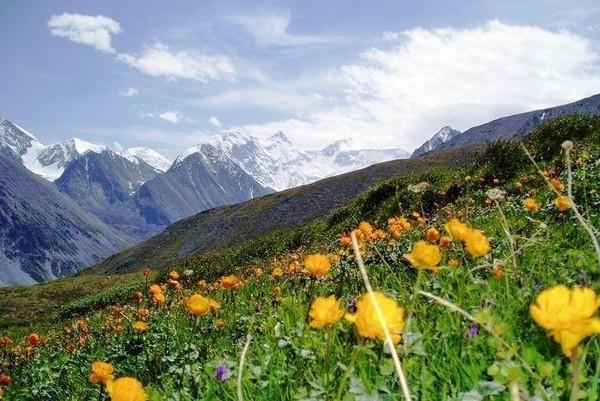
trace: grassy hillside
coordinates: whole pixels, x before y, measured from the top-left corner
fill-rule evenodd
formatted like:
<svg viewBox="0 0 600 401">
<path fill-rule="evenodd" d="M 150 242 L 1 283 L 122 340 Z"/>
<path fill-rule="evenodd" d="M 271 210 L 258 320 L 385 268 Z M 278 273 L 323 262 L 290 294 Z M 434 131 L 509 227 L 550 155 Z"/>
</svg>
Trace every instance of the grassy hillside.
<svg viewBox="0 0 600 401">
<path fill-rule="evenodd" d="M 387 297 L 377 296 L 391 331 L 411 396 L 420 400 L 598 400 L 600 392 L 600 352 L 598 306 L 600 264 L 590 237 L 571 208 L 558 209 L 564 202 L 568 181 L 567 165 L 573 169 L 573 196 L 582 217 L 596 227 L 600 226 L 600 119 L 576 116 L 559 119 L 538 127 L 526 142 L 543 174 L 530 162 L 518 143 L 496 143 L 484 150 L 471 165 L 395 177 L 375 185 L 335 211 L 300 228 L 282 230 L 210 253 L 188 255 L 169 267 L 180 275 L 167 278 L 167 271 L 156 272 L 161 286 L 126 291 L 120 286 L 67 304 L 60 312 L 67 319 L 56 325 L 4 330 L 11 343 L 0 349 L 0 375 L 10 375 L 10 385 L 1 385 L 6 400 L 100 400 L 111 399 L 156 400 L 401 400 L 401 384 L 388 349 L 383 348 L 381 323 L 371 305 L 346 236 L 351 229 L 358 237 L 372 287 Z M 96 360 L 112 363 L 115 377 L 134 377 L 144 388 L 137 398 L 118 398 L 118 386 L 125 382 L 90 383 L 91 366 Z M 566 139 L 573 140 L 572 162 L 567 164 L 559 146 Z M 567 296 L 558 284 L 588 288 Z M 452 219 L 470 226 L 459 231 Z M 341 302 L 315 300 L 333 295 Z M 35 339 L 24 336 L 36 330 L 41 342 Z M 529 306 L 538 303 L 540 310 L 530 314 Z M 315 278 L 314 274 L 329 268 L 327 274 Z M 141 273 L 133 273 L 141 281 L 147 281 Z M 306 258 L 316 252 L 324 258 Z"/>
</svg>

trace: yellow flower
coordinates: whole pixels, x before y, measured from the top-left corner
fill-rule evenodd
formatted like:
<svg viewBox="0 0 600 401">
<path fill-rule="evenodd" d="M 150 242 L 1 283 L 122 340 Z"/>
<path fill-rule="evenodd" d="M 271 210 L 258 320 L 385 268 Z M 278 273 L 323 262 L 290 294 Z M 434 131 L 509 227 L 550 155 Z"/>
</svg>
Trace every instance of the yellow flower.
<svg viewBox="0 0 600 401">
<path fill-rule="evenodd" d="M 359 230 L 364 234 L 364 237 L 370 237 L 373 233 L 374 229 L 371 225 L 371 224 L 365 221 L 364 221 L 359 224 L 358 229 Z"/>
<path fill-rule="evenodd" d="M 465 245 L 465 250 L 472 256 L 476 257 L 480 257 L 484 256 L 491 251 L 491 247 L 488 238 L 479 230 L 473 229 L 469 229 L 463 238 Z"/>
<path fill-rule="evenodd" d="M 589 336 L 600 333 L 600 319 L 594 316 L 600 306 L 600 299 L 591 288 L 585 288 L 577 287 L 570 289 L 563 285 L 558 285 L 543 291 L 538 296 L 535 304 L 530 306 L 530 314 L 537 324 L 549 331 L 556 342 L 560 344 L 563 352 L 566 356 L 571 357 L 574 350 L 582 340 Z"/>
<path fill-rule="evenodd" d="M 553 178 L 551 179 L 551 183 L 555 190 L 556 190 L 559 192 L 563 192 L 565 188 L 565 186 L 559 179 Z"/>
<path fill-rule="evenodd" d="M 221 277 L 221 284 L 223 288 L 228 289 L 234 289 L 238 287 L 242 284 L 242 280 L 235 275 L 231 275 L 227 276 Z"/>
<path fill-rule="evenodd" d="M 272 272 L 272 276 L 276 278 L 284 276 L 282 275 L 284 274 L 282 269 L 278 267 L 275 267 Z"/>
<path fill-rule="evenodd" d="M 455 218 L 448 222 L 445 226 L 446 231 L 455 239 L 463 241 L 465 237 L 469 230 L 469 227 Z"/>
<path fill-rule="evenodd" d="M 147 331 L 148 329 L 148 324 L 142 321 L 135 321 L 132 326 L 135 332 L 142 333 Z"/>
<path fill-rule="evenodd" d="M 106 382 L 106 389 L 112 401 L 147 401 L 148 397 L 141 383 L 137 379 L 129 377 L 123 377 L 116 380 Z"/>
<path fill-rule="evenodd" d="M 89 378 L 90 383 L 94 384 L 105 383 L 114 379 L 113 372 L 114 374 L 114 369 L 112 365 L 108 363 L 101 361 L 96 361 L 91 365 L 92 373 Z"/>
<path fill-rule="evenodd" d="M 392 236 L 397 240 L 403 232 L 411 231 L 412 226 L 406 217 L 402 216 L 398 218 L 392 218 L 388 219 L 388 230 Z"/>
<path fill-rule="evenodd" d="M 564 212 L 570 209 L 571 207 L 571 203 L 568 197 L 563 195 L 560 195 L 556 197 L 555 202 L 555 206 L 559 211 Z"/>
<path fill-rule="evenodd" d="M 169 273 L 168 278 L 172 280 L 178 280 L 180 276 L 178 272 L 174 270 Z"/>
<path fill-rule="evenodd" d="M 200 294 L 195 294 L 185 300 L 185 305 L 188 312 L 192 315 L 196 316 L 200 316 L 205 314 L 209 312 L 215 305 L 216 301 L 210 299 Z"/>
<path fill-rule="evenodd" d="M 331 263 L 328 257 L 324 255 L 318 254 L 314 254 L 306 257 L 304 264 L 309 273 L 315 276 L 324 276 L 328 274 L 331 267 Z"/>
<path fill-rule="evenodd" d="M 346 314 L 346 319 L 351 322 L 356 326 L 358 334 L 362 337 L 373 339 L 385 340 L 385 334 L 375 308 L 368 293 L 363 295 L 357 303 L 357 310 L 355 314 Z M 387 327 L 395 345 L 400 341 L 402 332 L 404 327 L 404 309 L 398 306 L 395 300 L 380 292 L 375 292 L 374 295 L 378 305 L 382 313 Z"/>
<path fill-rule="evenodd" d="M 524 207 L 526 211 L 530 213 L 534 213 L 539 211 L 539 205 L 537 201 L 535 199 L 531 198 L 527 198 L 524 202 Z"/>
<path fill-rule="evenodd" d="M 426 234 L 426 236 L 427 240 L 431 243 L 436 243 L 440 238 L 440 234 L 438 230 L 436 228 L 432 227 L 430 228 L 429 228 Z"/>
<path fill-rule="evenodd" d="M 159 293 L 152 294 L 152 298 L 153 302 L 157 304 L 157 305 L 161 305 L 165 303 L 166 302 L 166 298 L 163 292 Z"/>
<path fill-rule="evenodd" d="M 344 316 L 344 311 L 341 306 L 341 302 L 332 295 L 328 297 L 320 297 L 316 298 L 312 305 L 308 316 L 311 318 L 310 327 L 315 328 L 321 328 L 332 325 L 339 321 Z"/>
<path fill-rule="evenodd" d="M 424 241 L 419 241 L 414 244 L 410 253 L 404 254 L 404 257 L 410 262 L 413 267 L 427 269 L 435 271 L 439 270 L 438 266 L 441 260 L 440 248 L 436 245 L 431 245 Z"/>
</svg>

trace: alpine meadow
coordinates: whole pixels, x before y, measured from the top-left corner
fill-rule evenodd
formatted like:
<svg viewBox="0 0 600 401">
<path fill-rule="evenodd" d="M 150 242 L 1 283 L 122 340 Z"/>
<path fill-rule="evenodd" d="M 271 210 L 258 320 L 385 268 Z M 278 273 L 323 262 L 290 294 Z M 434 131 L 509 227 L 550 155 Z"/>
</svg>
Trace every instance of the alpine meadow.
<svg viewBox="0 0 600 401">
<path fill-rule="evenodd" d="M 0 52 L 10 56 L 0 64 L 0 82 L 6 89 L 0 103 L 0 179 L 0 401 L 266 401 L 270 400 L 311 401 L 600 401 L 600 42 L 597 37 L 600 9 L 594 1 L 431 2 L 262 2 L 87 2 L 0 2 Z"/>
</svg>

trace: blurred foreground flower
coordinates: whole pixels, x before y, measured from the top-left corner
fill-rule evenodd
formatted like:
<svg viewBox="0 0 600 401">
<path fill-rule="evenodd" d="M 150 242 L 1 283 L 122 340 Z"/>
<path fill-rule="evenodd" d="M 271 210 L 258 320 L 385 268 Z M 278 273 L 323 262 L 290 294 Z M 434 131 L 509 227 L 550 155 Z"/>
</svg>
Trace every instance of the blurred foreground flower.
<svg viewBox="0 0 600 401">
<path fill-rule="evenodd" d="M 311 318 L 310 327 L 315 328 L 322 328 L 327 326 L 331 326 L 338 322 L 344 315 L 344 311 L 339 300 L 337 300 L 334 295 L 327 297 L 320 297 L 316 298 L 312 305 L 308 316 Z"/>
<path fill-rule="evenodd" d="M 530 314 L 537 324 L 549 331 L 556 342 L 560 344 L 563 352 L 566 356 L 571 357 L 574 350 L 582 340 L 589 336 L 600 333 L 600 319 L 594 316 L 600 306 L 600 299 L 596 294 L 593 289 L 577 287 L 570 289 L 563 285 L 557 285 L 540 293 L 536 299 L 536 303 L 530 306 Z"/>
<path fill-rule="evenodd" d="M 147 401 L 148 397 L 141 383 L 137 379 L 129 377 L 123 377 L 116 380 L 106 382 L 106 389 L 112 401 Z"/>
<path fill-rule="evenodd" d="M 358 301 L 356 307 L 357 310 L 355 314 L 346 314 L 346 319 L 356 326 L 358 334 L 362 337 L 385 341 L 385 333 L 378 317 L 375 307 L 371 301 L 370 295 L 366 292 Z M 404 309 L 397 305 L 396 301 L 392 298 L 387 296 L 381 292 L 377 291 L 373 293 L 382 313 L 393 342 L 396 344 L 400 341 L 402 332 L 404 328 Z"/>
</svg>

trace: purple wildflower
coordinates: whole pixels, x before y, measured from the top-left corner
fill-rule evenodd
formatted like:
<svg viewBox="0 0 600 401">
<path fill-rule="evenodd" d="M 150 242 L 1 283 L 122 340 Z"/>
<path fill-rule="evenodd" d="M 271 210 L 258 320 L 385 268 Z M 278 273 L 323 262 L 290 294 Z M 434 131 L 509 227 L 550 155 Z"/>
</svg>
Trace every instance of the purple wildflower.
<svg viewBox="0 0 600 401">
<path fill-rule="evenodd" d="M 542 287 L 541 283 L 537 282 L 536 282 L 534 286 L 534 290 L 537 292 L 539 292 L 540 291 Z"/>
<path fill-rule="evenodd" d="M 479 329 L 478 325 L 474 323 L 470 325 L 469 330 L 469 334 L 471 337 L 475 337 L 478 335 Z"/>
<path fill-rule="evenodd" d="M 215 378 L 223 383 L 231 377 L 231 371 L 227 363 L 224 362 L 215 368 Z"/>
<path fill-rule="evenodd" d="M 347 304 L 347 309 L 349 313 L 353 314 L 357 312 L 356 299 L 354 298 L 349 298 Z"/>
</svg>

